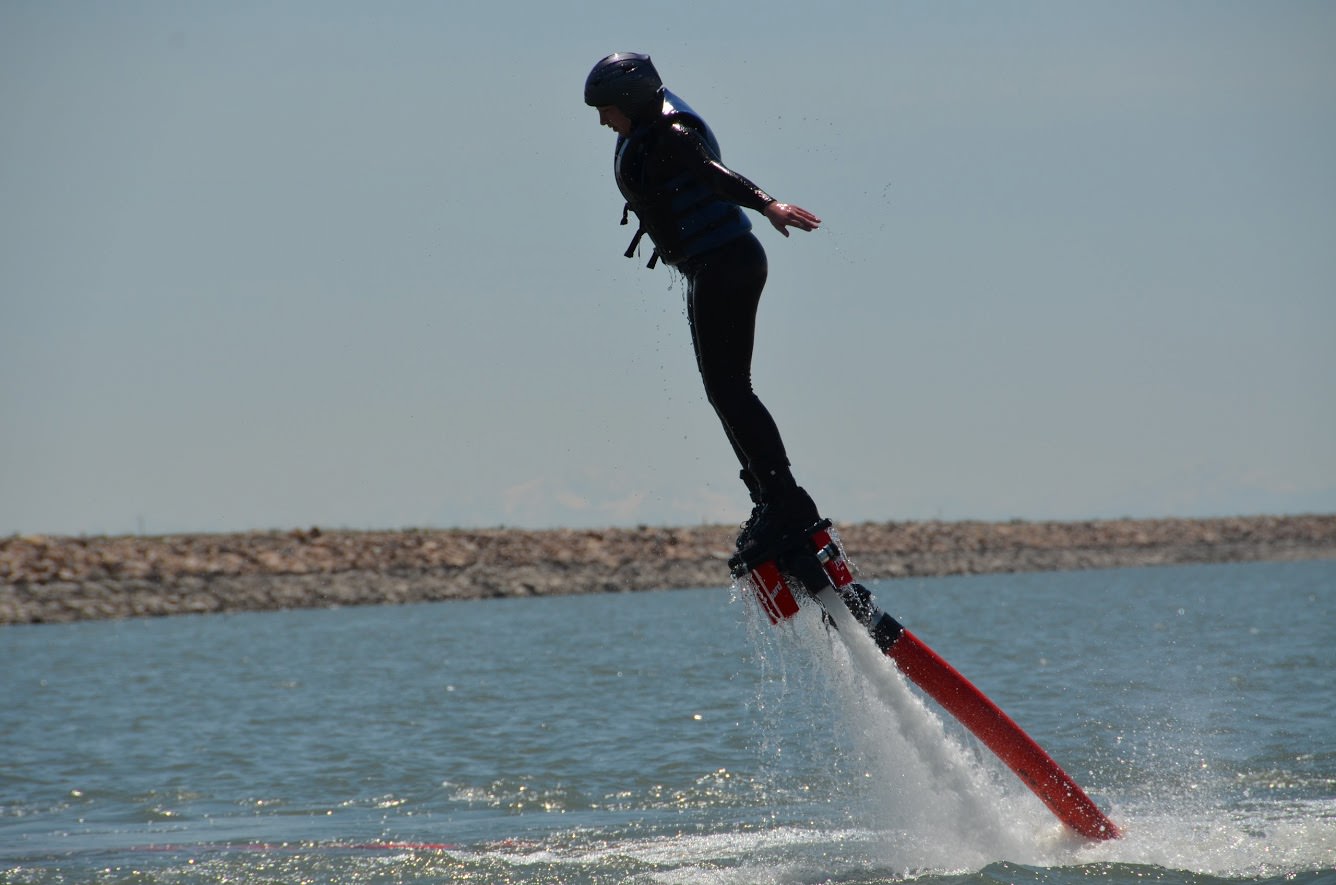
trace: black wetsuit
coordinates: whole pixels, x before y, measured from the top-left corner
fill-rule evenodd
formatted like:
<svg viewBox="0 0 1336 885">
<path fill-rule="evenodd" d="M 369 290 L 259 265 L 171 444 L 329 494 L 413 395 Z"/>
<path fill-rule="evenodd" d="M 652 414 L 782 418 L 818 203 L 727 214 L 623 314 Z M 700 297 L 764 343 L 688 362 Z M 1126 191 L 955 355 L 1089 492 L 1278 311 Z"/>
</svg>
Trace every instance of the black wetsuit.
<svg viewBox="0 0 1336 885">
<path fill-rule="evenodd" d="M 761 211 L 774 200 L 756 185 L 721 164 L 718 144 L 707 125 L 677 97 L 666 92 L 662 113 L 618 139 L 615 163 L 617 184 L 641 227 L 626 254 L 633 255 L 642 233 L 648 233 L 656 248 L 650 266 L 660 259 L 680 271 L 688 283 L 688 316 L 698 365 L 709 401 L 722 423 L 750 487 L 780 473 L 787 477 L 789 461 L 776 423 L 751 386 L 751 368 L 757 307 L 767 276 L 767 256 L 741 207 Z"/>
</svg>

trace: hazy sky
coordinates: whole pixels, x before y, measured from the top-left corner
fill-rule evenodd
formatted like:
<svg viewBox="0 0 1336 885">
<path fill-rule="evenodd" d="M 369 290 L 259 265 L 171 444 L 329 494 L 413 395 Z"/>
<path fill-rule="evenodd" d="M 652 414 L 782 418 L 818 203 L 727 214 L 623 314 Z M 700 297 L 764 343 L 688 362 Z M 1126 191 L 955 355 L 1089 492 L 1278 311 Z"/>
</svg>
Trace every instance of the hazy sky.
<svg viewBox="0 0 1336 885">
<path fill-rule="evenodd" d="M 894 3 L 728 2 L 636 3 L 44 2 L 0 3 L 0 532 L 111 533 L 267 528 L 684 524 L 742 520 L 748 508 L 725 437 L 699 389 L 678 277 L 621 257 L 629 237 L 611 174 L 612 135 L 581 102 L 583 77 L 609 51 L 649 51 L 670 86 L 712 122 L 729 164 L 775 195 L 819 213 L 824 230 L 787 239 L 758 225 L 772 268 L 761 311 L 754 383 L 782 427 L 798 477 L 836 520 L 1066 518 L 1336 511 L 1336 3 Z"/>
</svg>

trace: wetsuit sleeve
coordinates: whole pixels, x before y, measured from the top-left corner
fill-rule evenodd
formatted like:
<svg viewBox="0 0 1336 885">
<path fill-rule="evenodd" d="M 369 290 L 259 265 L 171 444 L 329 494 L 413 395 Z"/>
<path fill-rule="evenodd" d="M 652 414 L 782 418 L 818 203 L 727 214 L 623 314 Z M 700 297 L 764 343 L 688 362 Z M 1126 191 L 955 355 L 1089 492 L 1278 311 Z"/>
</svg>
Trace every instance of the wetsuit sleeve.
<svg viewBox="0 0 1336 885">
<path fill-rule="evenodd" d="M 693 175 L 706 184 L 720 197 L 743 207 L 759 212 L 776 200 L 748 179 L 725 166 L 713 152 L 703 137 L 695 130 L 679 122 L 669 128 L 666 148 L 675 161 L 686 167 Z"/>
</svg>

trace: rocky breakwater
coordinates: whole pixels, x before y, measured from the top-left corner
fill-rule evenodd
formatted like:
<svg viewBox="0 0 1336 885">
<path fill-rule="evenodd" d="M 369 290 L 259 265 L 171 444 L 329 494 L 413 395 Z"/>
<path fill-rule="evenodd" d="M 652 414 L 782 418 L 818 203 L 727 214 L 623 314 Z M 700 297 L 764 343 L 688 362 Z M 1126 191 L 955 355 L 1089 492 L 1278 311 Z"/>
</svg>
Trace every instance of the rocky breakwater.
<svg viewBox="0 0 1336 885">
<path fill-rule="evenodd" d="M 627 591 L 725 585 L 735 529 L 726 525 L 685 528 L 527 531 L 515 530 L 293 531 L 159 536 L 89 537 L 17 536 L 0 539 L 0 624 L 59 622 L 99 618 L 417 602 L 453 599 Z M 1080 522 L 929 522 L 848 524 L 837 527 L 864 579 L 1232 561 L 1336 558 L 1336 515 L 1192 520 L 1127 520 Z"/>
</svg>

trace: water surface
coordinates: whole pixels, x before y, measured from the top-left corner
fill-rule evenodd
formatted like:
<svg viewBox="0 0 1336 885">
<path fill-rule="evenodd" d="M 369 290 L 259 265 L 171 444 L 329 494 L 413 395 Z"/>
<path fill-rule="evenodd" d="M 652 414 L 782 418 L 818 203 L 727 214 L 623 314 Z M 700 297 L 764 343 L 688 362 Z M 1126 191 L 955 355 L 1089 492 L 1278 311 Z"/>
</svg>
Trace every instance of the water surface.
<svg viewBox="0 0 1336 885">
<path fill-rule="evenodd" d="M 1108 809 L 1127 835 L 1114 843 L 1088 844 L 1067 834 L 1010 773 L 912 691 L 884 659 L 865 660 L 809 610 L 778 630 L 727 589 L 21 626 L 0 628 L 0 882 L 899 882 L 911 878 L 947 883 L 1336 882 L 1336 561 L 973 577 L 873 583 L 878 601 L 991 696 Z"/>
</svg>

